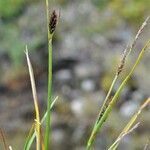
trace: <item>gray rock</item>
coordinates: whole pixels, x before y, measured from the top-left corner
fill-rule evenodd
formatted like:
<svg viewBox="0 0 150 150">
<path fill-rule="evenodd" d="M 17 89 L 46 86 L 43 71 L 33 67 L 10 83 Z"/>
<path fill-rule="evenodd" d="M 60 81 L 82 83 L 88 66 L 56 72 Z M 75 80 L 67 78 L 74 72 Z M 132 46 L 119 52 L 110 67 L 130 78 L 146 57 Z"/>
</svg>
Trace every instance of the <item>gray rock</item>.
<svg viewBox="0 0 150 150">
<path fill-rule="evenodd" d="M 87 79 L 88 80 L 84 80 L 81 82 L 81 86 L 82 90 L 89 92 L 90 91 L 94 91 L 95 87 L 95 84 L 93 80 Z"/>
<path fill-rule="evenodd" d="M 75 99 L 71 102 L 71 106 L 70 106 L 73 113 L 78 117 L 80 116 L 81 117 L 83 115 L 84 111 L 83 106 L 84 108 L 84 103 L 85 103 L 83 98 L 81 97 L 82 98 Z"/>
<path fill-rule="evenodd" d="M 77 65 L 75 68 L 75 73 L 78 78 L 85 78 L 99 75 L 100 73 L 100 67 L 97 65 L 93 63 L 89 64 L 85 63 L 84 63 Z"/>
<path fill-rule="evenodd" d="M 67 81 L 71 79 L 72 77 L 71 72 L 69 70 L 65 69 L 63 70 L 61 70 L 57 72 L 55 76 L 56 80 L 65 81 Z"/>
<path fill-rule="evenodd" d="M 139 107 L 139 103 L 135 101 L 129 101 L 125 102 L 122 106 L 121 105 L 120 112 L 123 116 L 128 117 L 132 116 L 134 113 L 134 111 L 135 113 L 138 107 Z"/>
</svg>

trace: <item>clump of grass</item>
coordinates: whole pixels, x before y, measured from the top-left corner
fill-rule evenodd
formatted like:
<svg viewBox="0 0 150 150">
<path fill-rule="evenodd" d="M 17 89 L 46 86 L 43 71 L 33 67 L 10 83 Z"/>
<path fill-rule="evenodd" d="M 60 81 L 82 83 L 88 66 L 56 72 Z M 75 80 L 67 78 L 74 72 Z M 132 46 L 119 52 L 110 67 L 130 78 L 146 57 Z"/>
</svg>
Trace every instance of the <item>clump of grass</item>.
<svg viewBox="0 0 150 150">
<path fill-rule="evenodd" d="M 29 135 L 26 140 L 23 150 L 30 150 L 31 147 L 36 136 L 36 134 L 34 130 L 34 126 L 33 124 L 29 133 Z M 47 117 L 48 112 L 46 111 L 46 112 L 42 118 L 40 124 L 43 124 Z M 58 99 L 58 97 L 56 97 L 53 101 L 51 105 L 50 110 L 47 110 L 50 111 L 51 111 L 55 103 Z"/>
<path fill-rule="evenodd" d="M 133 66 L 128 74 L 123 81 L 114 95 L 112 99 L 110 99 L 110 96 L 113 88 L 116 82 L 123 70 L 127 56 L 130 54 L 136 43 L 144 28 L 147 24 L 149 19 L 149 16 L 144 22 L 138 31 L 131 45 L 132 46 L 127 46 L 127 47 L 124 51 L 123 56 L 117 69 L 116 74 L 113 80 L 109 90 L 103 103 L 101 108 L 94 126 L 92 132 L 90 136 L 87 144 L 87 148 L 85 149 L 89 150 L 91 149 L 96 137 L 96 136 L 100 130 L 101 130 L 102 126 L 108 117 L 113 108 L 119 97 L 124 87 L 130 78 L 134 71 L 137 66 L 141 60 L 144 54 L 145 50 L 149 47 L 150 43 L 150 40 L 147 42 L 141 51 Z"/>
<path fill-rule="evenodd" d="M 131 118 L 125 127 L 120 134 L 116 140 L 110 147 L 108 150 L 115 150 L 118 146 L 120 142 L 124 137 L 130 133 L 135 129 L 138 127 L 139 123 L 138 123 L 134 125 L 133 125 L 137 119 L 138 117 L 141 113 L 144 108 L 149 104 L 150 104 L 150 98 L 148 98 L 142 105 L 139 109 Z"/>
<path fill-rule="evenodd" d="M 51 121 L 51 110 L 53 106 L 58 98 L 57 96 L 53 101 L 52 98 L 52 47 L 52 43 L 53 35 L 55 31 L 59 16 L 55 10 L 53 11 L 52 12 L 50 16 L 49 15 L 48 0 L 46 0 L 46 6 L 47 22 L 48 44 L 48 84 L 47 105 L 47 110 L 41 120 L 40 118 L 40 114 L 38 102 L 38 98 L 37 94 L 36 87 L 32 65 L 29 56 L 27 46 L 26 49 L 26 55 L 29 72 L 31 83 L 33 97 L 35 110 L 35 122 L 32 127 L 26 140 L 23 150 L 30 150 L 31 147 L 35 138 L 36 138 L 36 150 L 48 150 L 50 149 L 49 142 L 51 138 L 51 131 L 50 127 Z M 132 75 L 137 66 L 141 60 L 146 50 L 149 46 L 150 44 L 150 40 L 147 42 L 140 52 L 133 66 L 130 71 L 125 78 L 112 98 L 110 100 L 110 96 L 114 86 L 121 73 L 122 73 L 128 56 L 131 52 L 134 47 L 135 47 L 136 43 L 144 28 L 147 24 L 149 19 L 149 16 L 144 22 L 138 31 L 131 45 L 126 47 L 121 58 L 121 60 L 117 68 L 116 73 L 109 90 L 104 101 L 99 113 L 93 129 L 87 144 L 86 148 L 87 150 L 91 150 L 94 142 L 98 133 L 102 128 L 103 123 L 104 124 L 112 110 L 118 99 L 124 87 Z M 121 140 L 127 135 L 133 131 L 138 127 L 139 123 L 135 124 L 137 118 L 145 107 L 150 103 L 150 98 L 148 98 L 139 109 L 132 117 L 120 134 L 118 137 L 110 147 L 108 150 L 115 150 L 118 146 Z M 0 129 L 0 134 L 2 137 L 5 149 L 7 150 L 8 148 L 12 150 L 12 147 L 8 147 L 3 133 Z M 42 135 L 42 131 L 41 126 L 44 122 L 45 121 L 46 121 L 46 125 L 44 135 L 44 139 L 43 141 Z"/>
<path fill-rule="evenodd" d="M 41 148 L 44 150 L 48 150 L 49 148 L 50 133 L 51 115 L 51 109 L 57 99 L 57 97 L 53 102 L 52 99 L 52 41 L 54 32 L 56 28 L 56 26 L 58 22 L 58 15 L 55 10 L 52 12 L 50 16 L 49 15 L 48 0 L 46 0 L 46 5 L 47 23 L 48 42 L 48 86 L 47 105 L 47 110 L 41 121 L 40 120 L 39 109 L 37 95 L 36 89 L 34 76 L 32 66 L 29 57 L 27 48 L 26 50 L 26 54 L 29 71 L 31 82 L 32 90 L 34 101 L 36 116 L 35 131 L 34 133 L 32 128 L 31 131 L 26 141 L 24 148 L 24 150 L 29 150 L 33 142 L 35 137 L 36 137 L 37 150 L 40 150 Z M 42 122 L 43 124 L 44 120 L 46 120 L 46 127 L 45 131 L 44 142 L 42 141 L 41 134 L 41 129 L 40 127 Z"/>
</svg>

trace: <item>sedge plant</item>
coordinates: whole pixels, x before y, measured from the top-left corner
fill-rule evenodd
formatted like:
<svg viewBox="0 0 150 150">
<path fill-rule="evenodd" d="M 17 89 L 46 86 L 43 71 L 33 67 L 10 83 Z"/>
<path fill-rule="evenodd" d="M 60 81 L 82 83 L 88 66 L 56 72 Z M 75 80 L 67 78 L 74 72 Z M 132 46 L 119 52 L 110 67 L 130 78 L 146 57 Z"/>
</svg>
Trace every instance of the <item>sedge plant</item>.
<svg viewBox="0 0 150 150">
<path fill-rule="evenodd" d="M 30 150 L 34 140 L 36 139 L 36 150 L 50 150 L 51 148 L 50 144 L 49 143 L 51 139 L 51 110 L 55 103 L 58 98 L 57 96 L 53 101 L 52 96 L 52 45 L 53 35 L 55 31 L 59 16 L 56 11 L 52 11 L 51 15 L 49 17 L 49 5 L 48 0 L 45 0 L 46 4 L 47 27 L 47 33 L 48 33 L 47 37 L 48 45 L 48 81 L 47 102 L 47 110 L 41 120 L 40 116 L 40 112 L 39 109 L 37 92 L 36 87 L 32 65 L 29 56 L 27 46 L 25 51 L 26 55 L 29 72 L 33 97 L 35 110 L 35 121 L 31 128 L 28 136 L 24 145 L 23 150 Z M 94 143 L 96 139 L 96 136 L 101 129 L 105 122 L 109 116 L 121 93 L 128 81 L 131 77 L 137 66 L 141 60 L 146 50 L 150 45 L 150 39 L 141 50 L 130 71 L 124 79 L 116 92 L 112 98 L 110 100 L 110 96 L 112 92 L 113 88 L 124 68 L 125 64 L 127 58 L 131 52 L 135 47 L 137 41 L 143 30 L 147 24 L 149 19 L 149 16 L 144 22 L 138 31 L 131 45 L 128 45 L 124 51 L 124 52 L 118 67 L 116 73 L 109 90 L 105 98 L 94 125 L 93 129 L 89 138 L 86 146 L 86 150 L 91 150 Z M 127 124 L 118 137 L 114 142 L 108 149 L 109 150 L 115 150 L 118 146 L 120 142 L 123 138 L 134 130 L 139 126 L 139 123 L 135 123 L 142 110 L 150 103 L 150 98 L 148 98 L 139 109 L 135 115 L 133 115 Z M 3 133 L 0 129 L 0 134 L 2 137 L 5 149 L 8 150 L 12 150 L 11 146 L 8 147 Z M 41 125 L 45 122 L 46 122 L 45 127 L 45 132 L 43 132 L 42 133 L 42 129 Z M 44 133 L 44 140 L 42 137 L 43 133 Z"/>
<path fill-rule="evenodd" d="M 134 124 L 136 121 L 138 117 L 141 113 L 144 108 L 149 104 L 150 104 L 150 97 L 146 100 L 145 101 L 138 110 L 131 118 L 120 134 L 113 144 L 110 146 L 108 150 L 116 150 L 116 149 L 118 146 L 120 142 L 124 137 L 130 133 L 135 129 L 138 127 L 139 123 L 136 123 L 134 126 Z"/>
<path fill-rule="evenodd" d="M 47 109 L 45 114 L 42 119 L 43 120 L 40 120 L 38 103 L 37 96 L 36 88 L 35 83 L 33 71 L 31 63 L 29 57 L 27 47 L 26 50 L 26 55 L 29 71 L 31 81 L 33 97 L 34 97 L 35 108 L 36 116 L 36 132 L 33 131 L 34 128 L 32 128 L 26 141 L 24 146 L 24 150 L 28 150 L 30 149 L 35 137 L 36 137 L 37 141 L 37 150 L 41 150 L 39 149 L 42 148 L 42 150 L 48 150 L 49 148 L 50 135 L 51 135 L 50 131 L 51 117 L 51 109 L 57 99 L 57 97 L 53 102 L 52 99 L 52 42 L 54 31 L 55 31 L 58 20 L 58 15 L 55 10 L 52 12 L 50 16 L 49 15 L 49 5 L 48 0 L 46 0 L 46 7 L 47 25 L 47 30 L 48 36 L 47 34 L 48 40 L 47 38 L 48 44 L 48 84 L 47 103 Z M 46 123 L 44 141 L 42 141 L 41 135 L 41 131 L 40 126 L 45 120 Z M 36 133 L 38 133 L 38 136 L 36 136 Z"/>
<path fill-rule="evenodd" d="M 49 146 L 50 133 L 50 129 L 51 115 L 51 111 L 49 111 L 51 106 L 52 100 L 52 40 L 53 34 L 55 30 L 57 22 L 57 15 L 55 11 L 53 11 L 53 12 L 50 19 L 49 18 L 49 7 L 48 0 L 46 0 L 46 4 L 47 24 L 48 42 L 48 87 L 47 104 L 47 109 L 46 126 L 45 135 L 44 140 L 45 150 L 48 150 Z"/>
<path fill-rule="evenodd" d="M 113 88 L 120 74 L 123 70 L 127 56 L 130 54 L 135 45 L 137 40 L 142 32 L 144 28 L 147 24 L 149 19 L 149 16 L 144 22 L 138 31 L 137 34 L 134 39 L 133 42 L 129 48 L 127 47 L 124 51 L 123 56 L 119 65 L 117 69 L 116 74 L 113 80 L 107 95 L 103 103 L 99 113 L 96 121 L 95 122 L 93 129 L 90 136 L 88 140 L 86 149 L 89 150 L 93 149 L 92 148 L 92 146 L 95 140 L 96 136 L 101 129 L 106 120 L 111 112 L 119 97 L 124 87 L 128 81 L 131 77 L 134 71 L 141 60 L 144 54 L 145 50 L 149 47 L 150 43 L 150 40 L 148 40 L 148 41 L 142 49 L 138 56 L 138 57 L 135 62 L 131 70 L 127 75 L 123 81 L 114 95 L 112 99 L 110 99 L 110 96 Z"/>
</svg>

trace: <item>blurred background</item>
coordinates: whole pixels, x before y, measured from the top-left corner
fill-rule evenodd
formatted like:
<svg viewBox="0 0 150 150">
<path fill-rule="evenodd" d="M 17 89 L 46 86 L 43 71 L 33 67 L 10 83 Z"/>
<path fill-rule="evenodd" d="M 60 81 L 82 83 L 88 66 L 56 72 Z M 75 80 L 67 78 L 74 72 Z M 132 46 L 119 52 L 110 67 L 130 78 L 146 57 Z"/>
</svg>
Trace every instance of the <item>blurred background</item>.
<svg viewBox="0 0 150 150">
<path fill-rule="evenodd" d="M 54 0 L 50 0 L 50 12 L 54 9 L 60 12 L 60 18 L 54 38 L 53 45 L 53 96 L 60 96 L 53 109 L 52 116 L 52 150 L 84 150 L 86 142 L 90 133 L 102 102 L 108 90 L 115 73 L 118 62 L 123 51 L 127 44 L 132 42 L 139 27 L 145 19 L 150 13 L 150 0 Z M 14 150 L 19 150 L 23 148 L 23 145 L 34 120 L 34 108 L 28 71 L 25 55 L 25 45 L 27 44 L 29 49 L 30 57 L 32 61 L 35 73 L 41 113 L 42 116 L 46 108 L 47 84 L 47 34 L 46 27 L 45 4 L 44 0 L 0 0 L 0 126 L 5 132 L 7 142 L 12 146 Z M 130 118 L 144 100 L 149 96 L 150 78 L 150 51 L 147 51 L 143 59 L 125 88 L 117 104 L 106 123 L 101 132 L 97 137 L 94 149 L 99 150 L 107 149 L 117 137 Z M 140 117 L 141 125 L 131 134 L 123 139 L 120 145 L 119 149 L 124 150 L 142 150 L 147 142 L 150 134 L 150 122 L 148 109 L 145 109 Z M 130 70 L 140 50 L 150 37 L 150 24 L 145 29 L 130 57 L 128 60 L 122 76 L 115 86 L 113 93 L 117 89 L 126 73 Z M 2 142 L 0 140 L 0 149 L 3 149 Z"/>
</svg>

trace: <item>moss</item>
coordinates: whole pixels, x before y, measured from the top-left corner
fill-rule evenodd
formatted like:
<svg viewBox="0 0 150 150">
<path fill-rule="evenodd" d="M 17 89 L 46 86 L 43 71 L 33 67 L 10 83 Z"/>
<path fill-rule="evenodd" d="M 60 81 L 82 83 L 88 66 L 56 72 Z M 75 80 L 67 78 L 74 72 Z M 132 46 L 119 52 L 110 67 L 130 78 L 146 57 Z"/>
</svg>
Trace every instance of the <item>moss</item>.
<svg viewBox="0 0 150 150">
<path fill-rule="evenodd" d="M 117 22 L 116 23 L 116 18 L 114 17 L 112 18 L 107 18 L 106 20 L 106 18 L 103 20 L 101 20 L 95 24 L 85 26 L 82 28 L 81 28 L 80 32 L 88 36 L 90 36 L 96 33 L 98 33 L 105 34 L 107 30 L 108 33 L 109 31 L 110 30 L 115 27 L 115 26 Z"/>
<path fill-rule="evenodd" d="M 64 5 L 65 5 L 70 1 L 68 0 L 55 0 L 55 3 L 57 3 L 63 6 Z"/>
<path fill-rule="evenodd" d="M 121 17 L 122 17 L 128 21 L 132 23 L 134 22 L 139 24 L 139 21 L 142 21 L 143 18 L 141 16 L 145 17 L 144 16 L 149 12 L 150 1 L 144 0 L 126 0 L 128 1 L 120 0 L 114 0 L 112 1 L 111 1 L 109 6 Z"/>
<path fill-rule="evenodd" d="M 98 6 L 101 10 L 103 8 L 106 7 L 107 3 L 108 5 L 109 0 L 93 0 L 94 5 Z"/>
<path fill-rule="evenodd" d="M 41 1 L 43 0 L 31 0 L 33 1 L 29 0 L 0 0 L 0 17 L 3 19 L 8 20 L 12 18 L 14 18 L 22 13 L 19 12 L 22 12 L 23 8 L 30 3 Z"/>
<path fill-rule="evenodd" d="M 5 22 L 0 25 L 0 43 L 1 47 L 0 48 L 0 52 L 4 52 L 8 54 L 11 59 L 12 63 L 12 67 L 18 67 L 23 65 L 24 56 L 25 45 L 28 44 L 29 49 L 35 51 L 36 49 L 40 44 L 45 42 L 46 30 L 43 29 L 42 26 L 44 23 L 43 18 L 39 17 L 41 12 L 37 11 L 40 9 L 41 5 L 41 3 L 40 3 L 36 5 L 30 5 L 29 9 L 30 13 L 29 14 L 27 10 L 22 16 L 22 17 L 17 18 L 15 21 L 11 22 Z M 35 18 L 36 20 L 36 25 L 32 20 L 32 18 Z"/>
<path fill-rule="evenodd" d="M 112 11 L 116 13 L 116 16 L 120 16 L 118 17 L 125 19 L 130 23 L 139 24 L 139 22 L 142 22 L 143 18 L 141 17 L 145 17 L 144 16 L 149 14 L 150 12 L 149 5 L 150 7 L 150 1 L 146 0 L 110 0 L 112 1 L 106 0 L 93 0 L 93 3 L 97 6 L 100 11 L 104 10 L 102 9 L 106 9 L 108 8 L 112 10 Z"/>
<path fill-rule="evenodd" d="M 17 61 L 19 65 L 19 62 L 21 54 L 23 51 L 20 51 L 21 48 L 23 50 L 23 44 L 19 38 L 18 37 L 18 32 L 17 27 L 16 27 L 11 24 L 3 26 L 2 26 L 1 27 L 0 33 L 4 36 L 3 37 L 1 41 L 0 40 L 1 47 L 1 51 L 5 51 L 5 52 L 7 51 L 8 52 L 10 57 L 16 65 Z"/>
<path fill-rule="evenodd" d="M 0 13 L 2 18 L 9 18 L 16 15 L 16 14 L 20 12 L 25 2 L 26 1 L 20 0 L 0 0 Z"/>
</svg>

